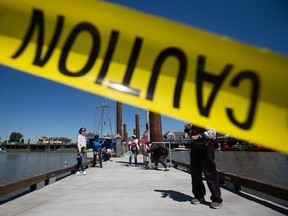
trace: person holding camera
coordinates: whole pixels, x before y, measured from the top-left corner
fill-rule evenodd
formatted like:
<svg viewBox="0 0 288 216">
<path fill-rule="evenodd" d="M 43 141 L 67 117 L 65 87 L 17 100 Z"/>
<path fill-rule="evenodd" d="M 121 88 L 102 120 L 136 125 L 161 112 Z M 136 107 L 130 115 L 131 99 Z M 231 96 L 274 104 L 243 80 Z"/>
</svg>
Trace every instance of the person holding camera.
<svg viewBox="0 0 288 216">
<path fill-rule="evenodd" d="M 213 201 L 210 204 L 210 208 L 216 209 L 220 209 L 222 205 L 223 200 L 221 197 L 220 183 L 219 179 L 219 175 L 216 169 L 215 156 L 214 152 L 214 148 L 212 140 L 216 138 L 216 131 L 213 129 L 204 129 L 199 127 L 193 126 L 190 124 L 186 124 L 185 127 L 184 132 L 188 134 L 191 140 L 190 143 L 190 170 L 192 182 L 192 192 L 194 197 L 191 201 L 191 203 L 196 205 L 201 203 L 205 203 L 204 197 L 206 193 L 205 187 L 202 180 L 202 172 L 203 172 L 209 189 L 211 193 L 210 199 Z"/>
</svg>

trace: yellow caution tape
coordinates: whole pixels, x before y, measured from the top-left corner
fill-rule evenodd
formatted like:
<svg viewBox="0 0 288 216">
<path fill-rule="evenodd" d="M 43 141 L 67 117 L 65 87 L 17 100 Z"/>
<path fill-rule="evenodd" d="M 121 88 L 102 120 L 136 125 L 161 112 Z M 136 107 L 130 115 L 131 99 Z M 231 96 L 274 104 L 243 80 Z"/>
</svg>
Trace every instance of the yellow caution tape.
<svg viewBox="0 0 288 216">
<path fill-rule="evenodd" d="M 194 28 L 122 7 L 92 0 L 53 0 L 47 1 L 25 0 L 0 0 L 0 64 L 8 66 L 44 78 L 132 105 L 144 108 L 201 126 L 207 126 L 215 128 L 220 132 L 229 134 L 243 139 L 252 141 L 275 150 L 288 153 L 288 147 L 286 140 L 288 126 L 287 103 L 288 82 L 287 78 L 288 66 L 288 58 L 263 49 L 256 48 L 213 34 Z"/>
</svg>

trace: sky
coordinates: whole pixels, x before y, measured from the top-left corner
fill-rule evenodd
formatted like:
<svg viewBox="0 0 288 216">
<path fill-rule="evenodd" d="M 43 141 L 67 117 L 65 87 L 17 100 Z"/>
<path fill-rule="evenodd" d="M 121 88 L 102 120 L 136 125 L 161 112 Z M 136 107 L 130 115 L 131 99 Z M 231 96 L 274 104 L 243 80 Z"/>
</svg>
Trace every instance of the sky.
<svg viewBox="0 0 288 216">
<path fill-rule="evenodd" d="M 80 127 L 86 127 L 88 132 L 99 132 L 101 127 L 98 127 L 101 114 L 101 105 L 106 101 L 103 97 L 95 95 L 17 71 L 0 65 L 0 141 L 7 140 L 12 132 L 18 132 L 22 134 L 25 142 L 29 139 L 33 142 L 38 136 L 59 137 L 68 137 L 75 142 Z M 263 47 L 282 54 L 288 56 L 288 0 L 282 0 L 217 0 L 156 0 L 110 0 L 110 2 L 128 7 L 179 22 L 234 39 L 254 46 Z M 142 134 L 145 129 L 145 110 L 123 104 L 123 124 L 127 125 L 128 136 L 132 135 L 135 124 L 135 114 L 139 114 Z M 162 116 L 162 132 L 175 131 L 183 131 L 184 122 Z M 107 109 L 106 120 L 106 126 L 103 126 L 103 133 L 110 133 L 109 118 L 112 126 L 112 133 L 116 132 L 115 113 L 115 101 L 107 100 L 111 108 Z"/>
</svg>

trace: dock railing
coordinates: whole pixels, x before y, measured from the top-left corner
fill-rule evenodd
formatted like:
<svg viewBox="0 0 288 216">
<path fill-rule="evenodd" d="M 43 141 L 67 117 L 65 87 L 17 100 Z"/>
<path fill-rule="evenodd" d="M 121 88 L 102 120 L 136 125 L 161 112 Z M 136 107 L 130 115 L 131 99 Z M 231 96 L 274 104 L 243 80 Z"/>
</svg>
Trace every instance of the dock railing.
<svg viewBox="0 0 288 216">
<path fill-rule="evenodd" d="M 4 203 L 9 200 L 16 198 L 22 195 L 42 188 L 59 180 L 75 173 L 75 165 L 68 167 L 49 172 L 37 175 L 30 177 L 17 181 L 3 185 L 0 185 L 0 204 Z M 86 168 L 91 164 L 91 160 L 86 160 L 83 164 Z"/>
<path fill-rule="evenodd" d="M 242 191 L 240 190 L 246 191 L 250 193 L 255 191 L 256 192 L 256 196 L 262 197 L 265 199 L 270 200 L 284 206 L 288 207 L 288 188 L 283 187 L 278 185 L 268 183 L 258 180 L 247 177 L 241 176 L 227 172 L 224 172 L 220 170 L 218 170 L 221 185 L 226 187 L 228 190 L 230 186 L 236 191 Z M 184 168 L 186 172 L 187 171 L 190 172 L 190 166 L 189 164 L 173 160 L 172 161 L 173 166 L 177 168 L 180 167 Z M 271 196 L 275 197 L 271 199 L 270 195 Z M 262 193 L 261 194 L 257 193 L 258 192 Z"/>
</svg>

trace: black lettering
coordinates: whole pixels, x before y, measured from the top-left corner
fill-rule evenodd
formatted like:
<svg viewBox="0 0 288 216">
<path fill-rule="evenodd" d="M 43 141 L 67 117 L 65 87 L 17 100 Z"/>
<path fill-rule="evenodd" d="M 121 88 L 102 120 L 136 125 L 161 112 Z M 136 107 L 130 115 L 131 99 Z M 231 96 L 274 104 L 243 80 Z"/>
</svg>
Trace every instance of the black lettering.
<svg viewBox="0 0 288 216">
<path fill-rule="evenodd" d="M 96 83 L 101 85 L 106 75 L 109 68 L 110 63 L 113 56 L 114 51 L 118 40 L 119 34 L 119 32 L 117 31 L 112 31 L 112 33 L 109 41 L 109 45 L 104 58 L 103 63 L 98 76 L 95 82 Z"/>
<path fill-rule="evenodd" d="M 110 82 L 108 83 L 108 87 L 115 89 L 131 94 L 138 96 L 140 95 L 140 90 L 133 88 L 132 88 L 129 86 L 138 58 L 141 48 L 143 39 L 138 37 L 135 40 L 129 60 L 125 74 L 125 75 L 121 84 L 116 83 L 114 82 Z"/>
<path fill-rule="evenodd" d="M 96 27 L 89 23 L 84 22 L 77 25 L 72 31 L 67 39 L 67 40 L 63 47 L 58 66 L 59 70 L 59 71 L 65 75 L 73 77 L 79 77 L 84 75 L 89 72 L 89 71 L 93 66 L 96 59 L 97 58 L 100 47 L 100 35 Z M 79 33 L 84 32 L 82 31 L 86 31 L 91 34 L 92 40 L 92 44 L 93 42 L 91 49 L 90 54 L 89 54 L 87 63 L 78 71 L 74 71 L 74 72 L 68 70 L 66 66 L 67 57 L 72 46 L 75 40 Z"/>
<path fill-rule="evenodd" d="M 133 49 L 130 57 L 129 60 L 126 71 L 124 78 L 122 82 L 123 85 L 128 86 L 129 86 L 136 63 L 141 49 L 143 39 L 137 37 L 134 43 Z"/>
<path fill-rule="evenodd" d="M 45 28 L 44 23 L 44 16 L 42 11 L 40 10 L 34 9 L 30 25 L 22 44 L 18 50 L 12 57 L 12 58 L 16 58 L 20 56 L 23 53 L 29 42 L 32 38 L 34 31 L 38 28 L 37 48 L 33 63 L 34 65 L 43 66 L 45 65 L 51 56 L 56 46 L 60 36 L 62 29 L 64 21 L 64 17 L 63 16 L 59 16 L 58 15 L 56 28 L 48 49 L 46 53 L 42 59 L 41 56 L 44 40 L 44 33 Z"/>
<path fill-rule="evenodd" d="M 196 87 L 197 103 L 200 114 L 204 116 L 209 117 L 209 114 L 212 107 L 212 105 L 223 82 L 230 72 L 232 70 L 233 66 L 229 64 L 225 66 L 225 67 L 222 72 L 219 76 L 213 75 L 206 72 L 205 71 L 205 64 L 206 58 L 207 57 L 199 55 L 197 64 L 196 83 Z M 204 81 L 210 82 L 210 83 L 214 84 L 214 86 L 209 97 L 205 108 L 203 101 L 203 87 Z"/>
<path fill-rule="evenodd" d="M 233 111 L 230 107 L 226 109 L 228 117 L 235 125 L 243 129 L 247 130 L 251 128 L 253 121 L 254 115 L 256 111 L 257 104 L 259 93 L 260 85 L 258 76 L 252 71 L 244 71 L 235 76 L 231 83 L 232 86 L 237 87 L 241 81 L 246 79 L 250 80 L 252 84 L 251 99 L 251 103 L 246 120 L 242 122 L 238 121 L 234 118 Z"/>
<path fill-rule="evenodd" d="M 159 54 L 154 64 L 152 71 L 152 75 L 150 79 L 150 80 L 146 97 L 146 99 L 151 100 L 153 100 L 154 93 L 159 75 L 161 68 L 163 64 L 166 60 L 167 58 L 172 56 L 177 58 L 179 61 L 179 67 L 177 80 L 174 93 L 173 105 L 173 107 L 178 108 L 179 108 L 180 104 L 180 98 L 183 85 L 183 84 L 187 70 L 187 59 L 184 52 L 178 48 L 172 47 L 164 50 Z"/>
</svg>

